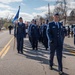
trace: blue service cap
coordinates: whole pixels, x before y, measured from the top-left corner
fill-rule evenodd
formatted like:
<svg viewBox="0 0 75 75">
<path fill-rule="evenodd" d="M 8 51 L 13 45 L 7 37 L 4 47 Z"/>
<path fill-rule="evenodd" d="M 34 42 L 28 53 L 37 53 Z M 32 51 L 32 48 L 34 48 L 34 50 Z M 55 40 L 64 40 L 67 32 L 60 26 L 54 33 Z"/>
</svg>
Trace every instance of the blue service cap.
<svg viewBox="0 0 75 75">
<path fill-rule="evenodd" d="M 22 17 L 18 18 L 21 19 L 22 19 Z"/>
<path fill-rule="evenodd" d="M 47 19 L 46 22 L 47 23 L 50 21 Z"/>
<path fill-rule="evenodd" d="M 54 16 L 59 16 L 59 13 L 54 13 Z"/>
<path fill-rule="evenodd" d="M 47 22 L 49 22 L 48 18 L 46 21 Z"/>
<path fill-rule="evenodd" d="M 36 20 L 35 21 L 36 23 Z"/>
<path fill-rule="evenodd" d="M 31 20 L 34 21 L 34 19 Z"/>
<path fill-rule="evenodd" d="M 32 21 L 36 22 L 35 18 L 34 20 L 33 18 Z"/>
</svg>

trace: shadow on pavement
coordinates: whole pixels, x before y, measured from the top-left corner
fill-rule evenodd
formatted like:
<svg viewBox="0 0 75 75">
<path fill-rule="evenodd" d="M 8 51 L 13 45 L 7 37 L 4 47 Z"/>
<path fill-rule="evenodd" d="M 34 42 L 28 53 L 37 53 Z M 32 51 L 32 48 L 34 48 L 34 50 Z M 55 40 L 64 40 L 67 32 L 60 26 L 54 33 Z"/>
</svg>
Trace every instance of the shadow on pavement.
<svg viewBox="0 0 75 75">
<path fill-rule="evenodd" d="M 28 59 L 32 59 L 38 61 L 40 62 L 38 63 L 44 64 L 48 64 L 46 65 L 50 64 L 47 62 L 49 61 L 47 56 L 44 55 L 47 53 L 47 52 L 43 50 L 44 51 L 40 50 L 42 51 L 38 50 L 39 51 L 33 50 L 24 50 L 24 54 Z"/>
<path fill-rule="evenodd" d="M 38 48 L 38 50 L 32 50 L 32 48 L 28 40 L 25 40 L 24 49 L 24 54 L 23 54 L 26 58 L 35 60 L 42 64 L 50 65 L 49 64 L 49 59 L 48 58 L 50 54 L 49 50 L 45 50 L 45 47 L 44 49 L 43 45 L 40 44 Z M 64 55 L 67 55 L 74 56 L 74 55 L 70 53 L 67 49 L 64 49 L 63 52 Z M 53 70 L 57 71 L 58 73 L 58 70 L 54 68 Z M 70 75 L 65 73 L 64 73 L 63 75 Z M 68 70 L 68 68 L 63 67 L 63 68 Z M 53 65 L 57 67 L 59 66 L 55 65 Z M 62 57 L 67 58 L 65 56 Z M 65 44 L 65 46 L 66 46 L 66 45 Z"/>
<path fill-rule="evenodd" d="M 64 72 L 63 73 L 62 75 L 70 75 Z M 57 69 L 53 68 L 54 71 L 59 72 Z"/>
<path fill-rule="evenodd" d="M 74 51 L 75 51 L 75 47 L 71 46 L 67 44 L 64 44 L 64 46 L 68 48 L 73 50 Z"/>
<path fill-rule="evenodd" d="M 64 55 L 75 56 L 75 54 L 73 54 L 73 51 L 75 53 L 75 48 L 69 45 L 65 44 L 64 43 L 64 48 L 63 53 Z"/>
<path fill-rule="evenodd" d="M 49 53 L 49 50 L 45 50 L 45 49 L 41 43 L 38 47 L 38 50 L 32 50 L 32 48 L 29 41 L 27 40 L 25 40 L 26 45 L 25 43 L 24 46 L 24 52 L 23 56 L 24 54 L 26 58 L 31 59 L 38 61 L 40 62 L 38 63 L 49 65 L 49 61 L 48 57 Z"/>
<path fill-rule="evenodd" d="M 64 67 L 63 68 L 67 70 L 69 69 L 65 67 Z M 54 64 L 54 66 L 58 67 L 59 66 Z"/>
</svg>

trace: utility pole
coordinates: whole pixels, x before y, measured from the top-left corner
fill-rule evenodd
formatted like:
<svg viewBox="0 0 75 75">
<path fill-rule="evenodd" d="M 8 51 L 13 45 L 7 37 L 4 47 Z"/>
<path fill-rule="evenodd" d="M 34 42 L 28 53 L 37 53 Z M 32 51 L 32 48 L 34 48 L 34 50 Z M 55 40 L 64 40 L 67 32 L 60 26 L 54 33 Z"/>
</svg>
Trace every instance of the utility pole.
<svg viewBox="0 0 75 75">
<path fill-rule="evenodd" d="M 63 0 L 64 4 L 64 25 L 66 24 L 66 20 L 67 16 L 66 13 L 67 12 L 66 5 L 67 5 L 66 0 Z"/>
<path fill-rule="evenodd" d="M 49 15 L 48 19 L 50 22 L 50 6 L 48 2 L 48 17 Z"/>
</svg>

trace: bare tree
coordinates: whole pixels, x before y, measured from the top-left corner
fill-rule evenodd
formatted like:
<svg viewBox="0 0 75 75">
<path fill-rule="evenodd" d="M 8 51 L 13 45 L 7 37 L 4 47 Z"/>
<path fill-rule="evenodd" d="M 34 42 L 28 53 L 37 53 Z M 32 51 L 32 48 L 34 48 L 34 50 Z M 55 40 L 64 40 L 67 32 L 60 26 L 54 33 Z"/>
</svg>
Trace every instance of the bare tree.
<svg viewBox="0 0 75 75">
<path fill-rule="evenodd" d="M 56 1 L 56 5 L 54 11 L 55 12 L 57 12 L 61 15 L 60 20 L 63 19 L 64 19 L 64 26 L 66 23 L 67 16 L 67 12 L 68 8 L 67 10 L 67 4 L 66 0 L 58 0 Z"/>
</svg>

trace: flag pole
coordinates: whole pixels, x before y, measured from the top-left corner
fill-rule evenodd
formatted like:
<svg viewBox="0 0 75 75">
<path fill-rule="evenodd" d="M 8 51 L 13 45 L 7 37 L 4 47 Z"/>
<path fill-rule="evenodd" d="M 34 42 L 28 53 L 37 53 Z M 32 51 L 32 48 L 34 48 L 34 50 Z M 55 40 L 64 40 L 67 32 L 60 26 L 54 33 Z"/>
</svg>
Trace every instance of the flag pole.
<svg viewBox="0 0 75 75">
<path fill-rule="evenodd" d="M 15 17 L 14 17 L 16 21 L 17 18 L 17 22 L 19 17 L 20 5 L 17 13 Z M 14 41 L 13 50 L 15 50 L 15 48 L 16 44 L 15 46 L 16 40 L 16 36 L 14 36 Z M 16 32 L 17 34 L 17 23 L 15 23 L 14 35 Z"/>
</svg>

